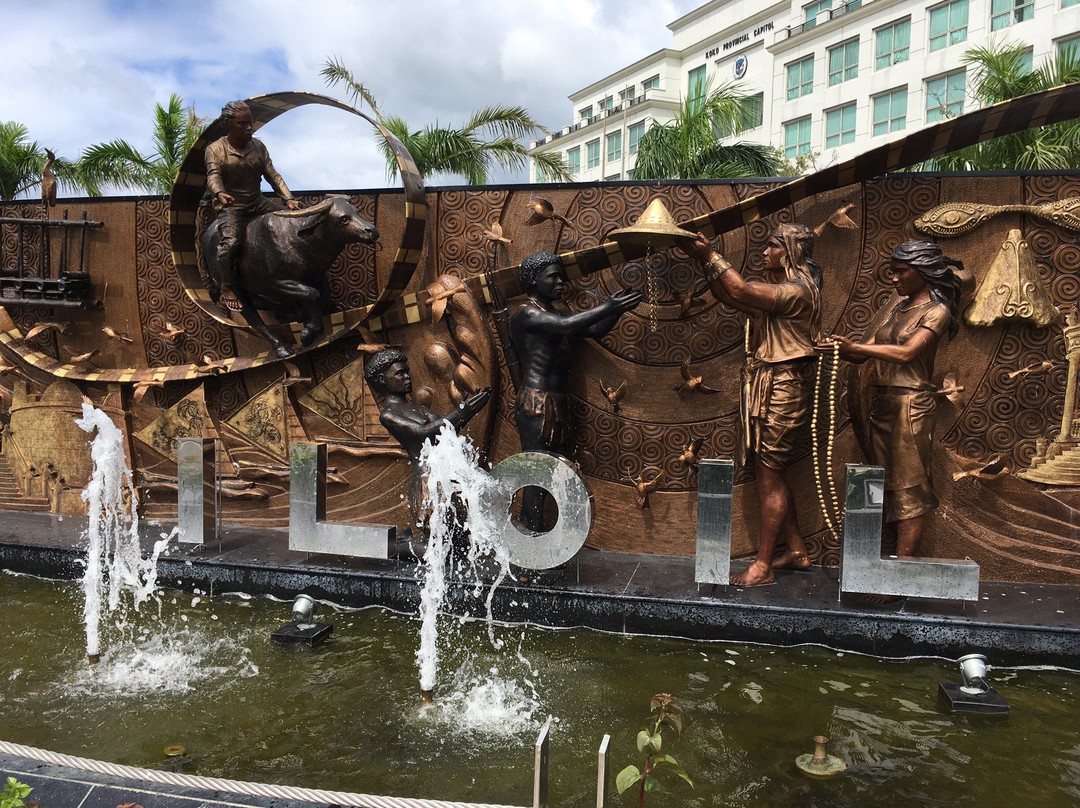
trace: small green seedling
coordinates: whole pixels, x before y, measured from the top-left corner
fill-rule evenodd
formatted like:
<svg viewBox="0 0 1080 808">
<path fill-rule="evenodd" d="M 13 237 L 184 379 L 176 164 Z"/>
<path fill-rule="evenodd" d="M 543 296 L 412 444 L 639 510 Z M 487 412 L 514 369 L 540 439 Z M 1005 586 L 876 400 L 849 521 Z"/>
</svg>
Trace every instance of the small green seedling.
<svg viewBox="0 0 1080 808">
<path fill-rule="evenodd" d="M 646 792 L 670 793 L 669 789 L 655 776 L 658 769 L 669 769 L 693 788 L 693 783 L 684 769 L 671 755 L 662 753 L 662 732 L 665 727 L 672 729 L 677 735 L 682 733 L 682 709 L 677 705 L 675 697 L 669 694 L 660 693 L 651 698 L 650 705 L 650 715 L 645 729 L 637 734 L 637 750 L 645 755 L 643 769 L 630 765 L 620 771 L 616 778 L 617 791 L 622 794 L 635 784 L 639 784 L 638 808 L 643 808 Z"/>
<path fill-rule="evenodd" d="M 9 776 L 6 781 L 6 787 L 0 794 L 0 808 L 24 808 L 25 804 L 23 798 L 27 797 L 33 789 L 17 780 L 13 777 Z"/>
</svg>

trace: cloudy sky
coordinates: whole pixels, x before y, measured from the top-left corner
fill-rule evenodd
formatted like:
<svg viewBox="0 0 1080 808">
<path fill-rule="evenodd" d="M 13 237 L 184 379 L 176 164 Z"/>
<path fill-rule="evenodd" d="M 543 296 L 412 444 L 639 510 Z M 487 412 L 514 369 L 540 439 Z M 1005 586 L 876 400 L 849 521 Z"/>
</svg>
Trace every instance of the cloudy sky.
<svg viewBox="0 0 1080 808">
<path fill-rule="evenodd" d="M 672 43 L 667 24 L 701 4 L 703 0 L 369 0 L 200 0 L 143 2 L 115 0 L 17 2 L 0 0 L 0 53 L 4 54 L 5 74 L 0 86 L 0 119 L 26 124 L 31 139 L 72 160 L 88 145 L 122 137 L 144 153 L 149 151 L 154 104 L 165 104 L 174 91 L 211 120 L 228 100 L 296 89 L 344 97 L 341 89 L 329 90 L 318 72 L 329 57 L 337 56 L 378 99 L 382 111 L 401 116 L 417 129 L 428 123 L 462 125 L 472 111 L 490 104 L 523 105 L 549 130 L 573 122 L 568 95 L 634 61 Z M 280 171 L 294 190 L 386 187 L 385 165 L 373 146 L 372 127 L 351 115 L 327 109 L 303 108 L 283 115 L 260 131 Z M 429 184 L 453 184 L 461 180 L 436 176 Z M 528 174 L 521 173 L 499 179 L 525 183 Z"/>
</svg>

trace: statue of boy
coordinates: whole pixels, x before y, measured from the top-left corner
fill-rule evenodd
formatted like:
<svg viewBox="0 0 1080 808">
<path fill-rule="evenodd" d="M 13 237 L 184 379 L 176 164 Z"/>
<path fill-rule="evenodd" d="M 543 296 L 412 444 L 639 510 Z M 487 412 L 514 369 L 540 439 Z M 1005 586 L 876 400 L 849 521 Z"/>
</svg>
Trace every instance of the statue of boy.
<svg viewBox="0 0 1080 808">
<path fill-rule="evenodd" d="M 515 419 L 523 451 L 549 451 L 566 457 L 573 449 L 566 394 L 568 376 L 572 357 L 570 339 L 578 337 L 600 337 L 609 332 L 622 314 L 636 307 L 644 296 L 641 289 L 621 289 L 594 309 L 572 314 L 554 304 L 562 297 L 567 285 L 565 270 L 558 255 L 540 251 L 526 258 L 520 266 L 520 278 L 528 299 L 511 317 L 511 338 L 522 367 L 522 382 L 515 401 Z M 529 487 L 524 490 L 521 520 L 527 529 L 537 532 L 543 529 L 543 508 L 546 494 L 541 488 Z"/>
<path fill-rule="evenodd" d="M 379 421 L 405 449 L 415 467 L 409 494 L 410 509 L 418 525 L 424 522 L 424 472 L 419 463 L 421 451 L 425 441 L 434 439 L 447 422 L 456 430 L 463 428 L 488 402 L 492 391 L 490 387 L 479 390 L 464 398 L 456 409 L 445 415 L 440 415 L 424 406 L 408 400 L 413 387 L 408 360 L 404 353 L 396 349 L 388 348 L 377 352 L 366 363 L 364 375 L 371 389 L 383 399 Z"/>
</svg>

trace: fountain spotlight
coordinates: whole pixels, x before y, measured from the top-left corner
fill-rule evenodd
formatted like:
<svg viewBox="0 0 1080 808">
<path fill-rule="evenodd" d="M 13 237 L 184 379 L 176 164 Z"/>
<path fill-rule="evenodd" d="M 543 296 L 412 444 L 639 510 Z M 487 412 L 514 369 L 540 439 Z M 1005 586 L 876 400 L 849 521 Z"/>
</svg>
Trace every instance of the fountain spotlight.
<svg viewBox="0 0 1080 808">
<path fill-rule="evenodd" d="M 992 715 L 1004 715 L 1010 712 L 1010 706 L 998 692 L 986 682 L 987 665 L 985 655 L 973 653 L 961 657 L 958 661 L 960 667 L 963 686 L 952 683 L 939 683 L 939 696 L 945 703 L 951 712 L 967 712 Z"/>
<path fill-rule="evenodd" d="M 301 644 L 314 645 L 323 641 L 332 633 L 333 627 L 331 623 L 321 623 L 312 621 L 315 605 L 315 601 L 311 596 L 301 592 L 295 597 L 292 609 L 292 621 L 284 625 L 272 633 L 271 637 L 272 641 L 282 644 Z"/>
</svg>

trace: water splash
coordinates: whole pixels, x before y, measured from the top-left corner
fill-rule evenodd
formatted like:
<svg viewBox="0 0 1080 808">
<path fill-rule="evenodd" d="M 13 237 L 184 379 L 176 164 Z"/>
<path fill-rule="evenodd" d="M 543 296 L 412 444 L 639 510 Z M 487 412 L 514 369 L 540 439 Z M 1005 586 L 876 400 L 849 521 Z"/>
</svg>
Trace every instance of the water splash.
<svg viewBox="0 0 1080 808">
<path fill-rule="evenodd" d="M 457 567 L 460 572 L 470 575 L 475 584 L 474 593 L 479 596 L 493 561 L 496 570 L 485 600 L 489 641 L 496 650 L 502 649 L 503 641 L 495 636 L 491 610 L 494 591 L 510 572 L 509 558 L 493 525 L 483 515 L 482 495 L 498 486 L 497 482 L 481 469 L 477 451 L 466 436 L 457 434 L 450 425 L 445 425 L 434 442 L 426 442 L 421 452 L 420 463 L 427 476 L 426 506 L 431 509 L 428 543 L 423 566 L 423 585 L 420 604 L 421 632 L 417 660 L 422 691 L 429 692 L 435 688 L 439 664 L 438 613 L 446 595 L 448 570 L 452 556 L 455 536 L 468 537 L 468 548 Z"/>
<path fill-rule="evenodd" d="M 87 553 L 86 568 L 82 581 L 85 599 L 83 612 L 86 634 L 87 655 L 93 660 L 101 655 L 101 625 L 105 608 L 111 613 L 123 612 L 121 594 L 130 591 L 134 608 L 138 609 L 156 590 L 156 563 L 173 535 L 166 536 L 156 543 L 148 560 L 141 557 L 137 511 L 138 501 L 131 470 L 127 467 L 122 432 L 103 411 L 84 402 L 81 417 L 74 422 L 87 433 L 95 433 L 91 443 L 92 475 L 81 496 L 88 505 Z"/>
</svg>

